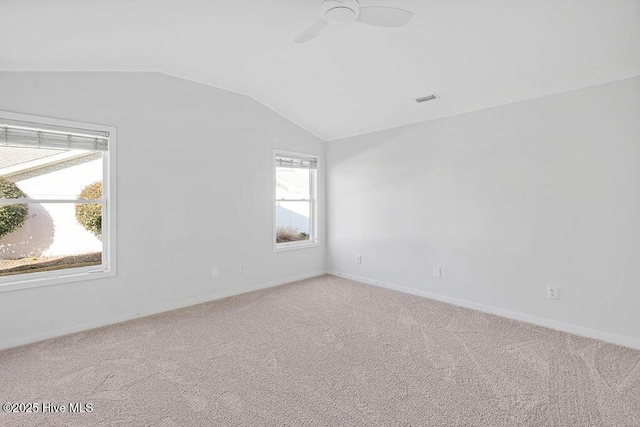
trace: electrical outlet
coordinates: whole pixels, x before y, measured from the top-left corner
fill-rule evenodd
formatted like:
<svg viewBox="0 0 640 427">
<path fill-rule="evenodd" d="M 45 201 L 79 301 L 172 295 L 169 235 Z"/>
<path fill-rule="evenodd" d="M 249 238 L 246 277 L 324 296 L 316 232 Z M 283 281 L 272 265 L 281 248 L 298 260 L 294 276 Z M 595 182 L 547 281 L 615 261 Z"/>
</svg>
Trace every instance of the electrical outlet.
<svg viewBox="0 0 640 427">
<path fill-rule="evenodd" d="M 441 267 L 435 267 L 433 271 L 433 277 L 436 278 L 441 278 L 442 276 L 442 271 Z"/>
<path fill-rule="evenodd" d="M 245 266 L 246 265 L 242 264 L 240 266 L 240 272 L 243 273 L 245 272 Z"/>
<path fill-rule="evenodd" d="M 357 255 L 356 263 L 358 264 L 362 264 L 362 257 L 360 254 L 358 257 Z"/>
<path fill-rule="evenodd" d="M 547 291 L 547 298 L 552 299 L 558 299 L 558 287 L 554 286 L 548 286 Z"/>
<path fill-rule="evenodd" d="M 217 266 L 216 268 L 212 268 L 212 272 L 211 273 L 213 278 L 217 278 L 219 275 Z"/>
</svg>

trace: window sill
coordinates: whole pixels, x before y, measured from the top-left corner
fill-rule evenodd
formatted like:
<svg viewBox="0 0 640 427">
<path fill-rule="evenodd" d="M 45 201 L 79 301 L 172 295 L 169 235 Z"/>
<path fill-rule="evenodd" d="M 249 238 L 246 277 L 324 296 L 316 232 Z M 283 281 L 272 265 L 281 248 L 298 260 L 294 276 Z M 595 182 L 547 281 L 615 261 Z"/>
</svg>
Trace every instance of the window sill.
<svg viewBox="0 0 640 427">
<path fill-rule="evenodd" d="M 82 281 L 112 277 L 116 275 L 115 271 L 111 270 L 92 271 L 88 271 L 80 269 L 76 270 L 71 269 L 56 276 L 51 275 L 44 277 L 36 277 L 35 275 L 40 273 L 32 273 L 35 276 L 22 278 L 15 280 L 10 280 L 17 276 L 9 277 L 0 277 L 0 293 L 16 291 L 34 288 L 52 286 L 65 284 Z"/>
<path fill-rule="evenodd" d="M 275 244 L 273 249 L 274 253 L 295 250 L 319 247 L 320 245 L 316 240 L 315 242 L 303 243 L 281 244 Z"/>
</svg>

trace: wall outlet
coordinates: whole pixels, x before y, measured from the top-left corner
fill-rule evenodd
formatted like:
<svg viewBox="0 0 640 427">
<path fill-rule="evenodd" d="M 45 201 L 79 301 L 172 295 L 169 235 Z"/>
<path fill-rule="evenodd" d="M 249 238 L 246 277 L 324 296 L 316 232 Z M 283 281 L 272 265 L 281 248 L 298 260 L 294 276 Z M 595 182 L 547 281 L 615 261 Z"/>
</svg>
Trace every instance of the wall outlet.
<svg viewBox="0 0 640 427">
<path fill-rule="evenodd" d="M 213 268 L 212 267 L 212 271 L 211 274 L 213 278 L 217 278 L 219 276 L 218 269 L 217 267 Z"/>
<path fill-rule="evenodd" d="M 240 266 L 240 272 L 243 273 L 245 272 L 245 266 L 246 265 L 242 264 Z"/>
<path fill-rule="evenodd" d="M 442 271 L 441 267 L 435 267 L 433 271 L 433 277 L 436 278 L 441 278 L 442 276 Z"/>
<path fill-rule="evenodd" d="M 360 255 L 358 255 L 356 261 L 357 264 L 362 264 L 362 256 Z"/>
<path fill-rule="evenodd" d="M 547 298 L 552 299 L 558 299 L 558 287 L 554 286 L 548 286 L 547 289 Z"/>
</svg>

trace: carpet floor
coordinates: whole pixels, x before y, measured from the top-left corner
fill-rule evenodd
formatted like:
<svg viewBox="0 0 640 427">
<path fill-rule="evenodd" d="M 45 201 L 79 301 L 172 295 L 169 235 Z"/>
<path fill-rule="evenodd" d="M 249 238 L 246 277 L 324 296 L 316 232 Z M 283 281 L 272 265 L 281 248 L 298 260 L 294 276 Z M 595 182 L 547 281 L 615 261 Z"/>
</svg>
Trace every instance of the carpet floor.
<svg viewBox="0 0 640 427">
<path fill-rule="evenodd" d="M 0 402 L 33 402 L 39 406 L 39 413 L 0 413 L 0 426 L 60 425 L 157 426 L 299 426 L 617 426 L 640 426 L 640 351 L 596 341 L 331 276 L 324 276 L 0 352 Z M 69 403 L 91 403 L 91 412 L 69 414 Z M 42 413 L 42 404 L 66 405 L 66 413 Z"/>
</svg>

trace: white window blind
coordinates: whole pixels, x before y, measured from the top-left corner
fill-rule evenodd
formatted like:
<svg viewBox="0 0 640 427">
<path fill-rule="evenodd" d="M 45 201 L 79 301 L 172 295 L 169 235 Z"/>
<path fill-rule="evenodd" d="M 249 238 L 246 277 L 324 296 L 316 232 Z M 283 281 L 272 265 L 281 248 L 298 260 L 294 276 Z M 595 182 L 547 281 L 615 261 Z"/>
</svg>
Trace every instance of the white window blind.
<svg viewBox="0 0 640 427">
<path fill-rule="evenodd" d="M 276 166 L 281 167 L 303 169 L 317 169 L 317 159 L 310 157 L 307 158 L 303 157 L 299 157 L 288 155 L 286 156 L 276 155 Z"/>
<path fill-rule="evenodd" d="M 34 123 L 5 120 L 0 117 L 0 146 L 7 146 L 33 148 L 66 149 L 101 151 L 108 151 L 109 132 L 67 128 L 57 126 L 45 127 Z"/>
</svg>

